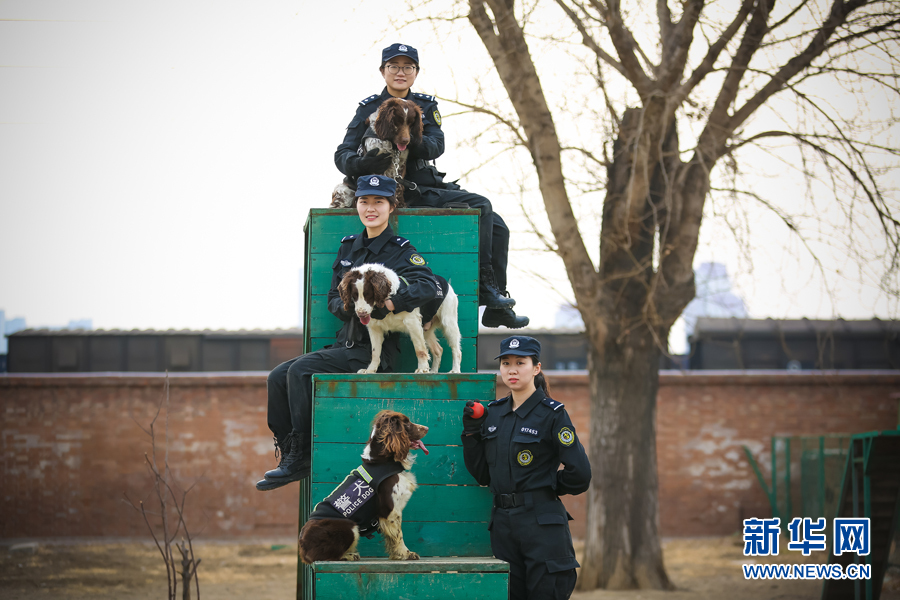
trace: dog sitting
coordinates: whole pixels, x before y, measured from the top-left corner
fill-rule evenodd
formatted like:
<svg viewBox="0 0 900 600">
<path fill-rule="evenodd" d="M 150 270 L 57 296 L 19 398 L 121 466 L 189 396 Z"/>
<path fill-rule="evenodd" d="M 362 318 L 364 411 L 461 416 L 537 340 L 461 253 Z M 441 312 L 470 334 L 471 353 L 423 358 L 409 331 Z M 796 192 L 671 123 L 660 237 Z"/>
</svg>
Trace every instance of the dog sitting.
<svg viewBox="0 0 900 600">
<path fill-rule="evenodd" d="M 371 315 L 375 307 L 383 307 L 388 299 L 396 294 L 400 285 L 400 279 L 394 271 L 379 264 L 364 264 L 346 272 L 337 289 L 347 311 L 354 311 L 360 320 L 368 329 L 372 347 L 372 360 L 366 369 L 360 369 L 358 373 L 375 373 L 380 365 L 382 347 L 385 334 L 394 331 L 407 331 L 415 349 L 418 363 L 415 373 L 438 373 L 443 350 L 435 334 L 438 329 L 442 329 L 452 353 L 452 364 L 451 373 L 461 373 L 461 335 L 458 324 L 458 297 L 446 280 L 436 275 L 438 293 L 436 298 L 422 307 L 409 312 L 389 313 L 382 319 L 372 319 Z M 434 358 L 429 369 L 429 348 Z"/>
<path fill-rule="evenodd" d="M 402 512 L 417 486 L 415 478 L 409 470 L 415 457 L 410 455 L 411 449 L 419 449 L 429 454 L 421 440 L 428 431 L 428 427 L 414 423 L 404 414 L 384 409 L 375 416 L 370 438 L 362 455 L 362 465 L 356 469 L 325 499 L 317 505 L 300 532 L 299 543 L 299 556 L 302 562 L 309 564 L 316 561 L 359 560 L 357 545 L 361 535 L 370 537 L 378 530 L 383 535 L 388 556 L 394 560 L 419 560 L 419 555 L 405 547 L 402 531 Z"/>
<path fill-rule="evenodd" d="M 365 121 L 369 127 L 364 136 L 358 152 L 361 156 L 376 148 L 380 154 L 388 153 L 392 155 L 392 164 L 384 174 L 399 181 L 405 177 L 409 146 L 415 146 L 421 142 L 423 133 L 423 124 L 421 108 L 414 102 L 398 98 L 390 98 L 380 105 L 378 109 Z M 347 208 L 353 206 L 355 179 L 348 176 L 334 188 L 330 208 Z M 398 185 L 396 194 L 399 208 L 406 207 L 403 198 L 403 185 Z"/>
</svg>

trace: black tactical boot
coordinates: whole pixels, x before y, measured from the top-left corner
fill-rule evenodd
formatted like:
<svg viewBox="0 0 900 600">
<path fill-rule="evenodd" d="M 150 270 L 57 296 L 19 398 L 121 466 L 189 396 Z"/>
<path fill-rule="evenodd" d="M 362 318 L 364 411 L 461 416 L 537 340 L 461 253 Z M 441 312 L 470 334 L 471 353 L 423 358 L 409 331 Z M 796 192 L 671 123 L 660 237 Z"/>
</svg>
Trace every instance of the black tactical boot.
<svg viewBox="0 0 900 600">
<path fill-rule="evenodd" d="M 310 473 L 309 449 L 298 431 L 293 431 L 282 443 L 276 445 L 281 452 L 281 459 L 278 466 L 274 469 L 265 473 L 265 478 L 256 484 L 257 490 L 266 491 L 278 488 L 291 482 L 306 478 Z"/>
<path fill-rule="evenodd" d="M 514 311 L 510 308 L 497 309 L 489 307 L 485 309 L 482 319 L 482 323 L 485 327 L 494 328 L 502 326 L 512 329 L 518 329 L 527 326 L 530 321 L 528 317 L 524 316 L 517 316 Z"/>
<path fill-rule="evenodd" d="M 480 266 L 479 296 L 479 305 L 483 305 L 493 309 L 499 309 L 512 308 L 515 304 L 515 300 L 503 295 L 500 291 L 495 281 L 492 267 L 488 266 Z"/>
</svg>

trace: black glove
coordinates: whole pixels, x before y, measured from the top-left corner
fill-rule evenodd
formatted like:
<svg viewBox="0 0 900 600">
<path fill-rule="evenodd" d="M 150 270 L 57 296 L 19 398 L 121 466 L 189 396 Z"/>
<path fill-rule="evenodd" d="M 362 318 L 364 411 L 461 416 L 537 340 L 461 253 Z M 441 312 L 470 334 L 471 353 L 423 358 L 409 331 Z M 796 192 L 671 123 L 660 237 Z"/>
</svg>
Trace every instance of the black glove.
<svg viewBox="0 0 900 600">
<path fill-rule="evenodd" d="M 486 409 L 480 418 L 473 418 L 474 405 L 474 401 L 466 401 L 466 404 L 463 410 L 463 418 L 464 434 L 468 435 L 475 434 L 480 434 L 482 424 L 487 417 L 487 411 Z"/>
<path fill-rule="evenodd" d="M 371 313 L 371 318 L 379 320 L 383 320 L 391 312 L 385 307 L 375 307 Z"/>
<path fill-rule="evenodd" d="M 382 174 L 389 168 L 392 162 L 392 157 L 389 153 L 379 154 L 379 149 L 371 149 L 364 157 L 357 157 L 355 169 L 359 176 L 374 174 Z"/>
</svg>

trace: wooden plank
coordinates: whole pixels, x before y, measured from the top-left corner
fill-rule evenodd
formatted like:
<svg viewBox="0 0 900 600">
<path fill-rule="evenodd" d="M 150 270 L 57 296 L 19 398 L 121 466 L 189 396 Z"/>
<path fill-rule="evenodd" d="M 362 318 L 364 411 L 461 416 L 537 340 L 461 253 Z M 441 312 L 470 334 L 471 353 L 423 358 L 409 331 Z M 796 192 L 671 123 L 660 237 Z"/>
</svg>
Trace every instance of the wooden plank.
<svg viewBox="0 0 900 600">
<path fill-rule="evenodd" d="M 307 304 L 310 318 L 309 333 L 309 338 L 323 337 L 330 338 L 333 342 L 336 332 L 341 329 L 343 322 L 328 311 L 327 295 L 317 295 L 308 298 Z M 476 296 L 461 296 L 458 314 L 458 324 L 463 338 L 472 338 L 478 335 L 478 313 Z"/>
<path fill-rule="evenodd" d="M 403 522 L 430 521 L 476 522 L 484 523 L 485 528 L 491 517 L 492 495 L 486 487 L 463 485 L 459 486 L 445 485 L 419 485 L 403 512 Z M 332 493 L 336 484 L 328 483 L 317 483 L 312 485 L 312 500 L 318 503 Z"/>
<path fill-rule="evenodd" d="M 495 400 L 496 375 L 488 373 L 438 374 L 382 374 L 318 374 L 313 376 L 314 395 L 319 398 L 329 397 L 348 398 L 386 398 L 399 399 L 414 398 Z"/>
<path fill-rule="evenodd" d="M 359 573 L 324 573 L 316 577 L 316 600 L 345 600 L 349 598 L 371 600 L 396 600 L 400 598 L 414 598 L 418 600 L 458 600 L 462 599 L 483 600 L 508 600 L 508 574 L 500 573 L 415 574 Z"/>
<path fill-rule="evenodd" d="M 462 446 L 429 446 L 428 456 L 419 450 L 415 451 L 416 459 L 412 471 L 420 485 L 439 485 L 444 484 L 467 485 L 478 485 L 465 466 L 463 457 Z M 361 464 L 361 455 L 365 447 L 365 442 L 360 443 L 317 443 L 313 445 L 312 476 L 313 483 L 327 483 L 334 486 L 341 482 L 351 471 Z"/>
<path fill-rule="evenodd" d="M 313 442 L 318 443 L 337 443 L 367 438 L 372 420 L 380 410 L 388 409 L 402 412 L 415 422 L 429 427 L 429 432 L 423 440 L 427 446 L 434 445 L 459 445 L 462 431 L 462 413 L 466 400 L 362 398 L 317 397 L 314 401 L 314 433 Z"/>
<path fill-rule="evenodd" d="M 417 367 L 417 362 L 412 344 L 408 337 L 403 337 L 400 342 L 401 353 L 395 368 L 395 373 L 413 373 Z M 462 355 L 461 368 L 462 373 L 474 373 L 477 369 L 477 345 L 476 338 L 462 338 L 461 345 Z M 444 350 L 439 369 L 442 374 L 448 374 L 452 366 L 452 354 L 446 344 L 442 343 Z M 308 348 L 310 352 L 322 349 L 334 343 L 334 337 L 326 338 L 317 337 L 310 340 Z"/>
<path fill-rule="evenodd" d="M 430 269 L 435 273 L 449 280 L 454 290 L 458 295 L 465 296 L 476 295 L 479 275 L 478 258 L 477 253 L 422 253 Z M 315 254 L 310 256 L 307 265 L 309 276 L 308 288 L 306 292 L 306 296 L 326 295 L 331 288 L 331 282 L 333 274 L 333 265 L 336 258 L 336 247 L 333 252 L 326 254 Z"/>
<path fill-rule="evenodd" d="M 404 541 L 408 548 L 423 557 L 446 556 L 469 557 L 480 557 L 491 556 L 490 536 L 487 523 L 473 522 L 411 522 L 404 521 L 402 525 Z M 372 538 L 360 538 L 358 547 L 361 557 L 365 559 L 383 557 L 387 557 L 382 536 L 376 533 Z"/>
<path fill-rule="evenodd" d="M 414 561 L 396 561 L 388 559 L 374 559 L 355 561 L 321 561 L 314 563 L 315 574 L 332 573 L 423 573 L 455 571 L 459 573 L 480 572 L 509 572 L 509 563 L 495 558 L 483 557 L 429 557 Z"/>
<path fill-rule="evenodd" d="M 452 251 L 457 252 L 478 252 L 478 217 L 474 215 L 449 215 L 435 216 L 411 214 L 402 214 L 392 226 L 396 234 L 409 239 L 419 252 L 440 252 L 448 250 L 448 242 L 452 242 Z M 314 253 L 334 253 L 344 236 L 362 233 L 363 227 L 355 211 L 352 215 L 334 216 L 327 218 L 312 219 L 312 242 L 310 250 Z"/>
</svg>

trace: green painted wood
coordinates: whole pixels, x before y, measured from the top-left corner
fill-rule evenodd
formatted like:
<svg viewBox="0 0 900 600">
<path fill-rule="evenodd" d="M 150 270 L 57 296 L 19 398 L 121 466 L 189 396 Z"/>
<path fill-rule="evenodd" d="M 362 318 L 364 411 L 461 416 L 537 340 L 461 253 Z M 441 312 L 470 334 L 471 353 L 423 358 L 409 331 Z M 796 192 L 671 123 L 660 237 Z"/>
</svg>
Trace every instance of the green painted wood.
<svg viewBox="0 0 900 600">
<path fill-rule="evenodd" d="M 382 374 L 318 374 L 313 376 L 314 394 L 316 398 L 334 397 L 345 398 L 388 398 L 399 399 L 414 398 L 495 400 L 496 375 L 488 373 L 438 374 L 406 374 L 398 373 Z"/>
<path fill-rule="evenodd" d="M 487 487 L 464 485 L 454 486 L 442 485 L 419 485 L 402 513 L 404 522 L 436 521 L 480 522 L 486 525 L 491 519 L 492 496 Z M 327 483 L 312 484 L 312 497 L 315 502 L 323 500 L 334 490 L 337 484 Z"/>
<path fill-rule="evenodd" d="M 445 573 L 451 571 L 459 573 L 482 572 L 493 572 L 504 573 L 509 571 L 509 563 L 495 558 L 479 557 L 431 557 L 413 561 L 398 561 L 387 559 L 374 559 L 354 561 L 322 561 L 315 563 L 315 574 L 332 573 L 425 573 L 438 572 Z"/>
<path fill-rule="evenodd" d="M 396 234 L 410 240 L 420 253 L 447 251 L 448 240 L 452 240 L 452 251 L 457 252 L 478 252 L 478 215 L 442 215 L 432 216 L 424 214 L 406 213 L 399 216 L 392 225 Z M 313 218 L 311 236 L 313 242 L 310 249 L 312 253 L 333 253 L 346 235 L 362 233 L 363 227 L 354 210 L 353 214 L 325 216 L 327 218 Z"/>
<path fill-rule="evenodd" d="M 328 338 L 333 342 L 337 331 L 341 329 L 343 322 L 328 311 L 327 295 L 316 295 L 308 299 L 309 314 L 313 324 L 310 331 L 309 338 L 323 337 Z M 475 296 L 461 297 L 460 306 L 458 312 L 458 323 L 461 334 L 464 338 L 476 337 L 478 332 L 478 318 L 477 301 Z"/>
<path fill-rule="evenodd" d="M 317 397 L 314 401 L 315 419 L 313 441 L 317 443 L 329 442 L 334 443 L 349 440 L 367 438 L 374 417 L 381 410 L 390 409 L 404 413 L 413 421 L 430 427 L 428 433 L 423 440 L 427 446 L 434 445 L 459 445 L 462 431 L 462 413 L 466 400 L 356 398 Z"/>
<path fill-rule="evenodd" d="M 398 362 L 395 366 L 395 372 L 402 373 L 413 373 L 417 368 L 417 361 L 412 343 L 408 337 L 400 340 L 401 355 Z M 466 373 L 475 372 L 477 367 L 477 340 L 473 337 L 461 339 L 461 349 L 463 354 L 461 364 L 461 372 Z M 446 344 L 442 342 L 444 350 L 439 369 L 442 374 L 448 374 L 452 366 L 452 354 Z M 309 341 L 308 352 L 316 351 L 327 347 L 334 343 L 334 337 L 329 338 L 314 338 Z"/>
<path fill-rule="evenodd" d="M 458 296 L 476 296 L 479 275 L 478 258 L 477 253 L 429 253 L 421 252 L 429 267 L 436 274 L 448 279 Z M 315 254 L 310 256 L 307 264 L 310 274 L 307 294 L 312 296 L 325 295 L 330 291 L 333 274 L 333 265 L 337 255 L 336 250 L 327 254 Z"/>
<path fill-rule="evenodd" d="M 409 549 L 423 557 L 434 556 L 488 557 L 492 554 L 487 522 L 447 522 L 421 521 L 413 522 L 404 520 L 402 527 L 404 542 Z M 361 558 L 371 558 L 386 557 L 383 539 L 380 534 L 376 534 L 371 538 L 360 538 L 358 547 Z"/>
<path fill-rule="evenodd" d="M 417 574 L 366 573 L 355 574 L 326 573 L 316 576 L 316 600 L 347 600 L 351 598 L 364 598 L 368 600 L 392 600 L 403 599 L 430 600 L 508 600 L 508 574 L 498 573 Z"/>
<path fill-rule="evenodd" d="M 469 473 L 464 464 L 462 446 L 429 446 L 428 456 L 419 450 L 415 451 L 416 459 L 412 471 L 420 485 L 439 485 L 443 484 L 466 485 L 477 485 L 476 481 Z M 361 455 L 365 447 L 364 443 L 335 443 L 331 444 L 317 443 L 313 445 L 312 479 L 314 483 L 328 483 L 333 486 L 338 484 L 354 469 L 361 464 Z"/>
</svg>

